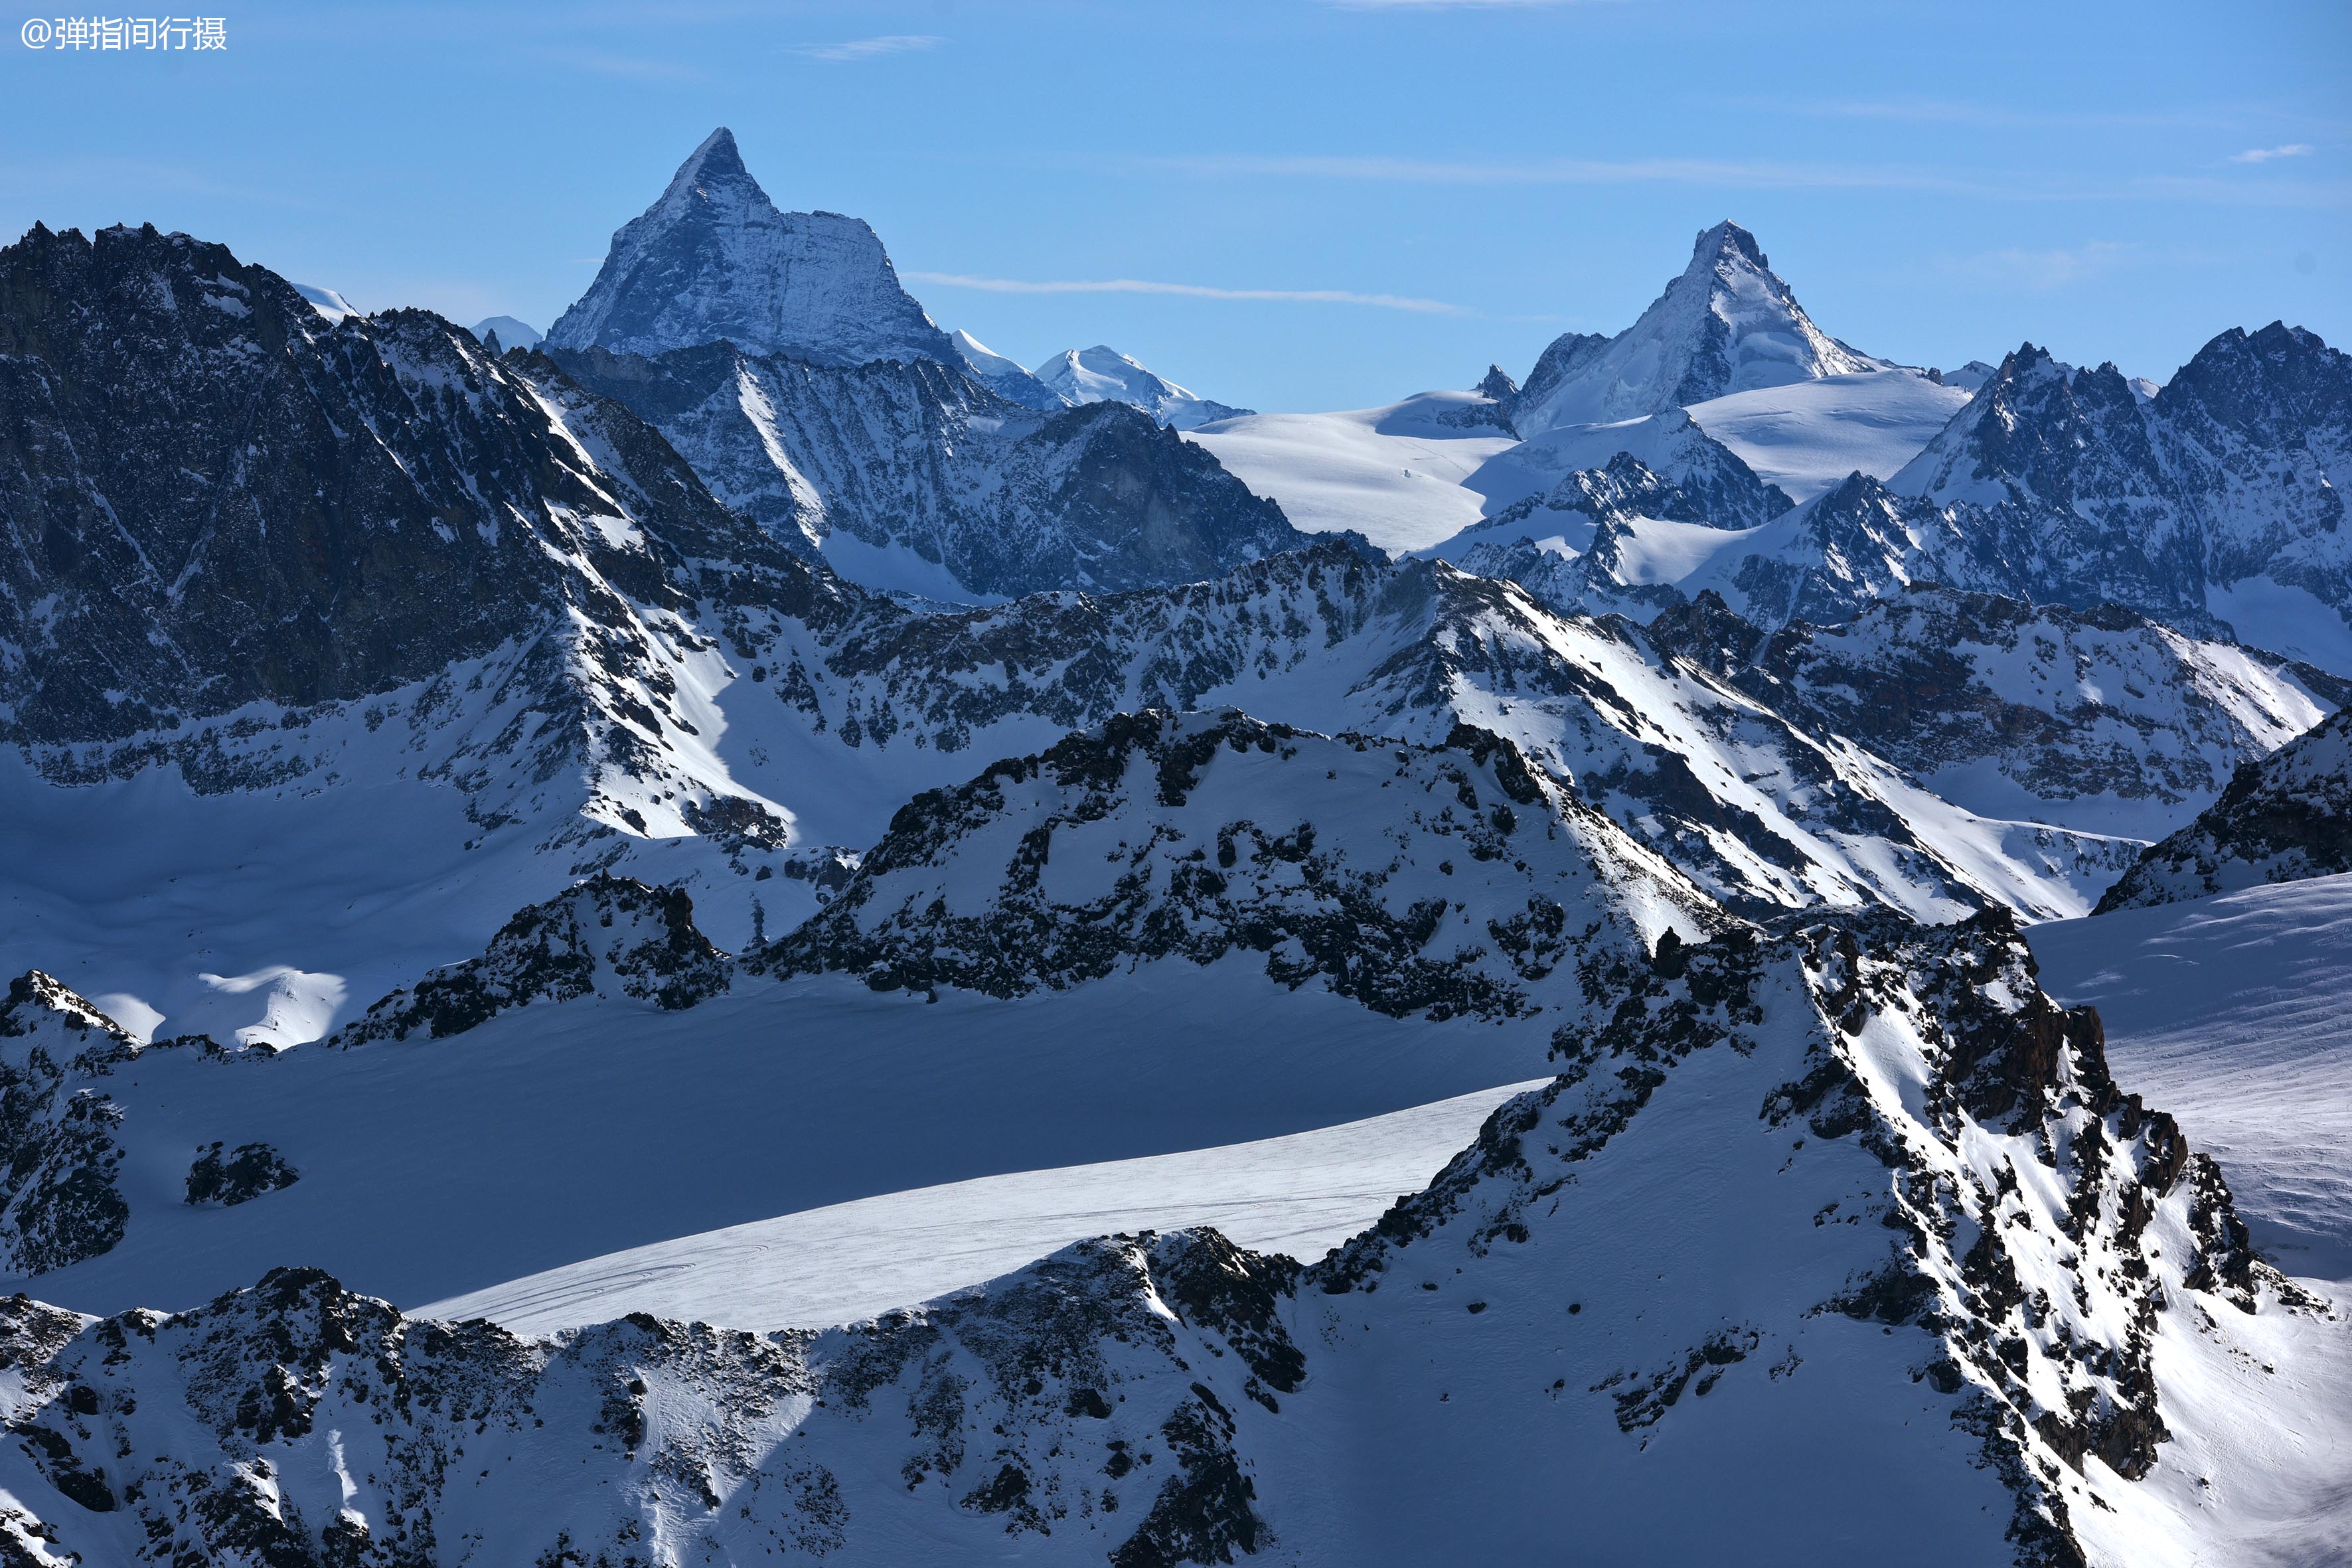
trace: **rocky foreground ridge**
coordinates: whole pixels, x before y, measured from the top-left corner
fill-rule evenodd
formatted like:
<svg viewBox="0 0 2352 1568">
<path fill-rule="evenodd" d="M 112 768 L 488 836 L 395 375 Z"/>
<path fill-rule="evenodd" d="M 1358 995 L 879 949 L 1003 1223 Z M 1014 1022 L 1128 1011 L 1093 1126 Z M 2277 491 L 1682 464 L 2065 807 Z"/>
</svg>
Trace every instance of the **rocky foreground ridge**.
<svg viewBox="0 0 2352 1568">
<path fill-rule="evenodd" d="M 16 1561 L 306 1563 L 686 1562 L 766 1557 L 903 1563 L 915 1538 L 940 1551 L 1116 1564 L 1420 1560 L 1440 1545 L 1512 1555 L 1570 1537 L 1625 1561 L 1669 1561 L 1701 1546 L 1726 1510 L 1763 1560 L 1863 1548 L 1902 1529 L 1929 1562 L 2122 1563 L 2142 1531 L 2191 1527 L 2195 1474 L 2229 1480 L 2230 1458 L 2170 1405 L 2166 1386 L 2231 1386 L 2255 1399 L 2292 1350 L 2336 1331 L 2328 1311 L 2254 1258 L 2217 1169 L 2106 1072 L 2096 1015 L 2042 998 L 2014 927 L 1998 913 L 1938 929 L 1879 917 L 1769 936 L 1736 922 L 1587 963 L 1594 1018 L 1559 1032 L 1558 1080 L 1504 1106 L 1435 1181 L 1319 1264 L 1248 1255 L 1209 1232 L 1086 1241 L 985 1287 L 824 1333 L 753 1334 L 640 1317 L 542 1339 L 413 1319 L 297 1268 L 190 1312 L 87 1319 L 16 1297 L 0 1310 L 11 1373 L 0 1525 Z M 46 993 L 14 1004 L 60 1019 L 86 1005 Z M 1709 1510 L 1683 1507 L 1693 1473 L 1712 1477 Z M 1444 1507 L 1401 1481 L 1449 1477 Z"/>
</svg>

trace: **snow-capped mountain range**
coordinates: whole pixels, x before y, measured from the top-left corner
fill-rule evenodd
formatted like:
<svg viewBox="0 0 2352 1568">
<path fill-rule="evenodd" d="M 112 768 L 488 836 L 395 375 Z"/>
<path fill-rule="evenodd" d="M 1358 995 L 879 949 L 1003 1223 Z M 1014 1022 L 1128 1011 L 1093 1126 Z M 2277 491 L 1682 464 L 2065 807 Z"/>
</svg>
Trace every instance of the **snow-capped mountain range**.
<svg viewBox="0 0 2352 1568">
<path fill-rule="evenodd" d="M 2352 452 L 2347 360 L 2299 328 L 2224 332 L 2161 388 L 2023 349 L 1947 374 L 1873 360 L 1817 328 L 1745 229 L 1720 224 L 1633 329 L 1555 342 L 1531 374 L 1339 415 L 1255 415 L 1198 398 L 1104 347 L 1028 369 L 929 321 L 862 222 L 776 209 L 721 129 L 699 147 L 548 336 L 348 303 L 185 235 L 32 230 L 0 263 L 0 1559 L 35 1563 L 877 1562 L 1368 1563 L 1744 1557 L 2064 1564 L 2326 1560 L 2352 1543 L 2343 1490 L 2352 1200 L 2331 1176 L 2343 990 L 2310 954 L 2346 867 L 2352 595 L 2337 487 Z M 2165 1036 L 2184 962 L 2243 1005 L 2216 1038 L 2289 1027 L 2294 1131 L 2233 1061 Z M 875 1268 L 923 1303 L 838 1279 L 814 1317 L 741 1283 L 781 1247 L 802 1276 Z M 1244 1209 L 1256 1253 L 1202 1224 Z"/>
</svg>

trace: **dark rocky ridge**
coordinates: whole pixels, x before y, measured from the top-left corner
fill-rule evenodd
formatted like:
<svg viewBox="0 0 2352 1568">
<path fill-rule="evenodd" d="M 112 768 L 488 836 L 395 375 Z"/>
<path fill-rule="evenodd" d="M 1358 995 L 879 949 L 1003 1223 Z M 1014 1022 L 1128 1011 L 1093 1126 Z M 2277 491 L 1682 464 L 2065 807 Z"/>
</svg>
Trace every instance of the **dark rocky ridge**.
<svg viewBox="0 0 2352 1568">
<path fill-rule="evenodd" d="M 999 762 L 963 787 L 925 793 L 902 808 L 844 892 L 814 920 L 747 961 L 747 968 L 778 975 L 845 970 L 877 989 L 959 987 L 1003 997 L 1072 987 L 1151 961 L 1178 957 L 1203 966 L 1238 953 L 1262 954 L 1265 974 L 1281 984 L 1318 984 L 1387 1016 L 1499 1017 L 1581 1002 L 1569 979 L 1601 952 L 1645 943 L 1635 905 L 1703 932 L 1713 917 L 1703 897 L 1499 737 L 1462 724 L 1439 746 L 1406 746 L 1351 735 L 1333 739 L 1233 713 L 1182 718 L 1147 710 L 1069 737 L 1040 755 Z"/>
<path fill-rule="evenodd" d="M 433 1039 L 460 1034 L 517 1006 L 614 994 L 677 1011 L 728 990 L 734 965 L 693 923 L 691 900 L 679 889 L 651 889 L 631 879 L 601 873 L 583 880 L 555 899 L 521 910 L 495 935 L 481 956 L 438 971 L 380 1000 L 327 1043 L 346 1047 L 418 1036 Z"/>
</svg>

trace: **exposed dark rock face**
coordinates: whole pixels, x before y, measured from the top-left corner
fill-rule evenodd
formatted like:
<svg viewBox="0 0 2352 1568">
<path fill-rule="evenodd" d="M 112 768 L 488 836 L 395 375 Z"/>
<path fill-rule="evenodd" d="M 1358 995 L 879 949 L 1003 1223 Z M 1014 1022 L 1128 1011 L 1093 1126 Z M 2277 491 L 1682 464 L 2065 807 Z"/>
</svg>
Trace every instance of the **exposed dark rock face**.
<svg viewBox="0 0 2352 1568">
<path fill-rule="evenodd" d="M 592 349 L 558 355 L 582 383 L 625 403 L 665 433 L 719 497 L 797 548 L 814 548 L 838 532 L 877 549 L 908 551 L 979 595 L 1010 595 L 1063 588 L 1115 591 L 1216 577 L 1244 563 L 1306 543 L 1273 502 L 1255 497 L 1207 452 L 1122 403 L 1106 402 L 1042 413 L 1009 403 L 957 366 L 919 360 L 835 367 L 711 343 L 644 358 Z"/>
<path fill-rule="evenodd" d="M 123 1154 L 114 1136 L 123 1112 L 106 1092 L 106 1079 L 138 1051 L 135 1042 L 94 1006 L 51 977 L 37 970 L 13 980 L 0 1009 L 0 1258 L 12 1274 L 41 1273 L 105 1253 L 122 1238 L 130 1212 L 115 1179 Z"/>
<path fill-rule="evenodd" d="M 279 278 L 187 237 L 116 227 L 90 238 L 38 228 L 0 254 L 0 402 L 11 423 L 0 453 L 0 502 L 12 533 L 0 599 L 0 738 L 30 745 L 115 740 L 262 702 L 296 710 L 384 692 L 540 633 L 573 604 L 608 628 L 627 619 L 623 593 L 670 608 L 688 604 L 684 562 L 756 570 L 761 597 L 822 618 L 829 589 L 714 502 L 667 446 L 619 407 L 579 393 L 544 359 L 492 362 L 465 331 L 425 312 L 397 311 L 330 325 Z"/>
<path fill-rule="evenodd" d="M 2097 912 L 2178 901 L 2253 886 L 2352 871 L 2352 715 L 2342 710 L 2268 757 L 2241 764 L 2215 803 L 2184 828 L 2151 847 L 2101 900 Z"/>
<path fill-rule="evenodd" d="M 235 1206 L 296 1184 L 299 1174 L 275 1149 L 265 1143 L 246 1143 L 224 1154 L 222 1142 L 217 1141 L 199 1151 L 189 1171 L 186 1187 L 188 1204 Z"/>
<path fill-rule="evenodd" d="M 1848 736 L 1989 815 L 2001 815 L 2001 803 L 1936 779 L 1944 771 L 1989 767 L 2040 805 L 2039 819 L 2072 823 L 2071 810 L 2131 809 L 2135 819 L 2189 810 L 2219 792 L 2238 764 L 2264 755 L 2352 694 L 2352 681 L 2276 656 L 2196 641 L 2114 604 L 2085 611 L 1917 584 L 1833 627 L 1796 621 L 1769 634 L 1734 613 L 1712 591 L 1655 616 L 1647 632 L 1659 649 L 1708 669 L 1813 733 Z"/>
<path fill-rule="evenodd" d="M 1148 710 L 1067 738 L 1039 755 L 999 763 L 960 789 L 925 793 L 901 810 L 845 891 L 813 921 L 747 962 L 754 970 L 785 975 L 827 970 L 862 973 L 876 989 L 960 987 L 1003 997 L 1072 986 L 1141 963 L 1177 956 L 1205 966 L 1237 952 L 1263 953 L 1266 975 L 1290 986 L 1318 983 L 1388 1015 L 1508 1016 L 1540 1006 L 1544 981 L 1592 949 L 1644 942 L 1618 888 L 1630 883 L 1700 930 L 1704 899 L 1499 737 L 1462 725 L 1441 748 L 1318 735 L 1239 715 L 1175 717 Z"/>
<path fill-rule="evenodd" d="M 672 1010 L 689 1007 L 730 987 L 734 963 L 693 925 L 691 901 L 680 889 L 651 889 L 631 879 L 598 874 L 555 899 L 520 910 L 497 933 L 482 956 L 441 970 L 379 1001 L 329 1042 L 348 1047 L 417 1035 L 436 1038 L 463 1033 L 514 1007 L 615 994 Z"/>
</svg>

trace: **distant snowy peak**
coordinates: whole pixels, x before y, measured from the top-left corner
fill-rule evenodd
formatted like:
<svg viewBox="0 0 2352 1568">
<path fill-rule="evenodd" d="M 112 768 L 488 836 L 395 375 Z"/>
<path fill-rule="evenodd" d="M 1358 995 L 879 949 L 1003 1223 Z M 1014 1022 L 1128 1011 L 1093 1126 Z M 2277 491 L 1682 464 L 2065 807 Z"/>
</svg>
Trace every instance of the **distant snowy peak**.
<svg viewBox="0 0 2352 1568">
<path fill-rule="evenodd" d="M 1772 271 L 1752 234 L 1727 220 L 1699 235 L 1689 266 L 1626 331 L 1606 341 L 1590 334 L 1565 334 L 1546 351 L 1524 390 L 1517 422 L 1523 436 L 1570 425 L 1629 419 L 1736 393 L 1891 367 L 1832 338 L 1813 324 L 1785 281 Z"/>
<path fill-rule="evenodd" d="M 588 292 L 559 319 L 546 338 L 551 347 L 655 354 L 725 339 L 746 350 L 841 365 L 913 358 L 961 363 L 953 346 L 902 287 L 879 238 L 864 221 L 836 214 L 780 212 L 744 166 L 731 133 L 722 126 L 684 163 L 658 201 L 615 234 L 606 261 Z"/>
<path fill-rule="evenodd" d="M 320 315 L 331 322 L 338 322 L 349 317 L 364 314 L 334 289 L 296 282 L 292 287 L 303 299 L 310 303 Z"/>
<path fill-rule="evenodd" d="M 974 378 L 1009 401 L 1040 411 L 1053 411 L 1069 405 L 1071 402 L 1015 361 L 996 353 L 961 328 L 948 334 L 958 356 Z"/>
<path fill-rule="evenodd" d="M 1979 388 L 1998 373 L 1999 367 L 1980 360 L 1972 360 L 1954 370 L 1930 373 L 1940 384 L 1972 392 Z"/>
<path fill-rule="evenodd" d="M 506 314 L 485 318 L 472 328 L 473 335 L 487 346 L 494 334 L 500 349 L 534 348 L 541 344 L 544 335 L 535 328 L 517 318 Z"/>
<path fill-rule="evenodd" d="M 1036 378 L 1067 402 L 1076 405 L 1109 401 L 1122 402 L 1140 409 L 1171 429 L 1187 430 L 1218 420 L 1251 415 L 1254 411 L 1204 398 L 1158 375 L 1135 360 L 1104 344 L 1087 349 L 1066 351 L 1035 368 Z"/>
</svg>

